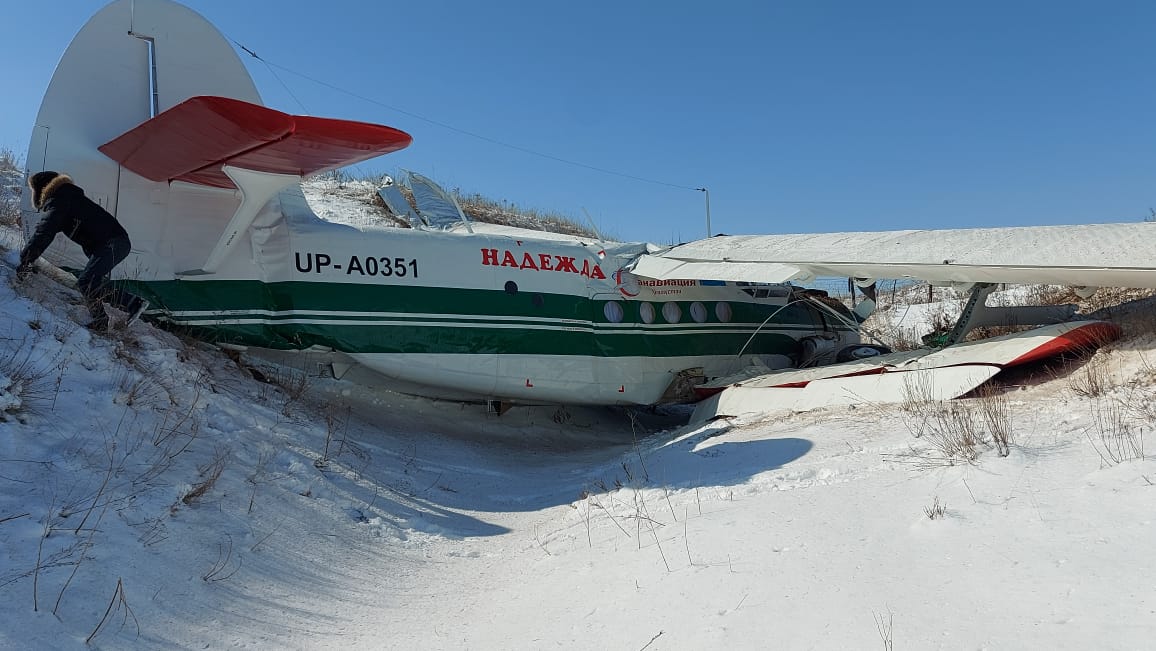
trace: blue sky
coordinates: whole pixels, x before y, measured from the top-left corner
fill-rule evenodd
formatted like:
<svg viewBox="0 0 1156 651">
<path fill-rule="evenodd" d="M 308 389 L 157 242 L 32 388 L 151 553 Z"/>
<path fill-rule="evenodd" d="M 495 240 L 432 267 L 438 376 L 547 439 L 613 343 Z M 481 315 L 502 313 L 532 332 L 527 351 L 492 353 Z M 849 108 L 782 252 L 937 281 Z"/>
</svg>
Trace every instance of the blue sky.
<svg viewBox="0 0 1156 651">
<path fill-rule="evenodd" d="M 601 1 L 574 3 L 531 1 L 369 3 L 361 1 L 187 0 L 187 4 L 275 67 L 245 58 L 267 105 L 289 112 L 380 122 L 413 134 L 412 147 L 362 166 L 371 170 L 414 169 L 448 186 L 583 220 L 587 211 L 602 230 L 620 238 L 668 243 L 705 235 L 703 186 L 709 188 L 714 233 L 767 233 L 1139 221 L 1155 206 L 1156 68 L 1152 40 L 1156 4 L 1139 2 L 767 2 Z M 0 145 L 22 154 L 51 70 L 76 30 L 104 3 L 93 0 L 56 0 L 50 13 L 35 3 L 8 3 L 1 51 L 9 62 L 4 103 L 0 103 Z"/>
</svg>

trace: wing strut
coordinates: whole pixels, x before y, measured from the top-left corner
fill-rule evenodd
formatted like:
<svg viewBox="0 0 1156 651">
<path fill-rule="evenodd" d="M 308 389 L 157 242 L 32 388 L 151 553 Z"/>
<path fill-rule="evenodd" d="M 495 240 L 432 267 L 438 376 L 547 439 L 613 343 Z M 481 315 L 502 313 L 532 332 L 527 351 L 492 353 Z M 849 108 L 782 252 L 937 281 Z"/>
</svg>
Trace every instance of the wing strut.
<svg viewBox="0 0 1156 651">
<path fill-rule="evenodd" d="M 227 225 L 222 232 L 221 236 L 200 269 L 179 272 L 177 276 L 197 276 L 215 273 L 240 240 L 239 236 L 249 228 L 260 211 L 270 199 L 287 186 L 302 181 L 300 176 L 257 171 L 225 165 L 221 169 L 234 183 L 240 189 L 242 200 L 240 205 Z"/>
<path fill-rule="evenodd" d="M 936 346 L 949 346 L 962 342 L 967 333 L 975 328 L 985 326 L 1035 326 L 1062 323 L 1071 319 L 1078 309 L 1075 304 L 1011 306 L 989 306 L 985 303 L 989 295 L 998 287 L 994 283 L 975 283 L 971 289 L 969 298 L 956 323 L 942 344 Z"/>
</svg>

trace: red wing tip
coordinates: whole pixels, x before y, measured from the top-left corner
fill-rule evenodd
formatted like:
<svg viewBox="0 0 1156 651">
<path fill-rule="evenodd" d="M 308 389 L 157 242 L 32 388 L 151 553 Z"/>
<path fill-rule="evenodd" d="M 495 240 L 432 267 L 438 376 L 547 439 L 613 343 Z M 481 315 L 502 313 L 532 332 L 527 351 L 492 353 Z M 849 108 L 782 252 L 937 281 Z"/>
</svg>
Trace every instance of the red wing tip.
<svg viewBox="0 0 1156 651">
<path fill-rule="evenodd" d="M 1005 368 L 1037 361 L 1070 353 L 1090 353 L 1106 344 L 1119 339 L 1122 335 L 1122 329 L 1115 324 L 1104 321 L 1091 321 L 1057 336 L 1003 365 Z"/>
</svg>

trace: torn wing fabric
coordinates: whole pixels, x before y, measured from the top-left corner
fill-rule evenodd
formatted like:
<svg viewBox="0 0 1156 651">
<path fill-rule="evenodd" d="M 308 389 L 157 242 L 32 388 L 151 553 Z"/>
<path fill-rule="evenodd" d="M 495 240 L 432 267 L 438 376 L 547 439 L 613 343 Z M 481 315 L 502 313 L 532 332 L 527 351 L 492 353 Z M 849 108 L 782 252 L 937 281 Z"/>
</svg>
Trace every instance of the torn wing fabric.
<svg viewBox="0 0 1156 651">
<path fill-rule="evenodd" d="M 719 236 L 678 246 L 642 258 L 636 263 L 635 274 L 660 279 L 703 279 L 781 282 L 792 267 L 798 271 L 791 279 L 815 276 L 875 278 L 914 278 L 936 283 L 1038 283 L 1098 287 L 1103 286 L 1156 288 L 1156 223 L 1137 223 L 971 229 L 746 236 Z"/>
</svg>

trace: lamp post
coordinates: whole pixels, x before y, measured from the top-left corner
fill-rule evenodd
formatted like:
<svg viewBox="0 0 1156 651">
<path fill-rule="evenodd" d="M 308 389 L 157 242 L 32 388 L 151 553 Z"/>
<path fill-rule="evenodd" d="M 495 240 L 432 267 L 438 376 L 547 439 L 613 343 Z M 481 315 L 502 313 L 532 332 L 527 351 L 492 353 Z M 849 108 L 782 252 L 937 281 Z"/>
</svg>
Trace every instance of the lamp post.
<svg viewBox="0 0 1156 651">
<path fill-rule="evenodd" d="M 712 236 L 711 227 L 709 189 L 705 187 L 698 188 L 694 188 L 698 191 L 704 192 L 705 196 L 706 218 L 706 229 L 708 238 Z"/>
</svg>

